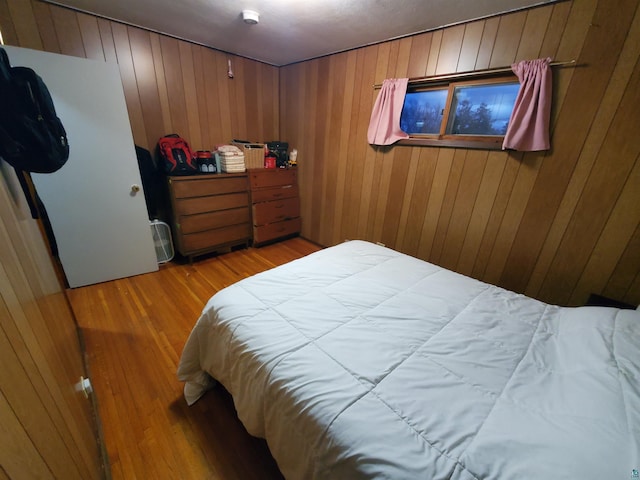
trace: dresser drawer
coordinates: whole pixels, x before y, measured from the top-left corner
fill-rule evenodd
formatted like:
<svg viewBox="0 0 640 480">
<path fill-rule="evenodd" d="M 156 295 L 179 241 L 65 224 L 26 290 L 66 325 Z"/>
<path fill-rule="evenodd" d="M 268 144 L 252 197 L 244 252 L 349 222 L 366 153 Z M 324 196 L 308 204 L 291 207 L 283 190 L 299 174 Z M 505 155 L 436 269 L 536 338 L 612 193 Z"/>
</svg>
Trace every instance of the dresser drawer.
<svg viewBox="0 0 640 480">
<path fill-rule="evenodd" d="M 180 223 L 178 227 L 183 234 L 187 234 L 234 225 L 245 223 L 250 223 L 250 211 L 247 205 L 245 207 L 185 216 L 181 217 Z"/>
<path fill-rule="evenodd" d="M 252 191 L 252 202 L 256 203 L 274 200 L 278 200 L 288 198 L 298 198 L 299 193 L 297 185 L 286 185 L 272 188 L 264 188 Z"/>
<path fill-rule="evenodd" d="M 173 195 L 176 199 L 197 197 L 247 191 L 246 176 L 236 177 L 226 177 L 221 175 L 219 176 L 210 176 L 199 178 L 195 177 L 186 179 L 171 179 Z"/>
<path fill-rule="evenodd" d="M 200 197 L 180 199 L 175 201 L 176 216 L 199 214 L 218 210 L 222 210 L 242 207 L 249 205 L 248 192 L 241 193 L 235 193 L 220 195 Z"/>
<path fill-rule="evenodd" d="M 300 216 L 300 211 L 298 198 L 290 198 L 288 199 L 279 200 L 268 202 L 259 203 L 253 205 L 253 223 L 257 226 L 295 218 Z"/>
<path fill-rule="evenodd" d="M 262 169 L 260 170 L 251 170 L 249 174 L 249 180 L 252 189 L 266 187 L 289 185 L 297 185 L 297 171 L 294 169 Z"/>
<path fill-rule="evenodd" d="M 195 252 L 203 250 L 210 249 L 212 245 L 219 245 L 236 243 L 240 240 L 248 240 L 251 236 L 251 225 L 247 223 L 245 224 L 236 225 L 189 234 L 182 235 L 182 245 L 185 252 Z"/>
<path fill-rule="evenodd" d="M 259 226 L 253 228 L 253 237 L 254 243 L 258 244 L 278 238 L 297 233 L 301 230 L 301 219 L 299 218 L 294 219 L 281 222 L 273 223 L 267 225 Z"/>
</svg>

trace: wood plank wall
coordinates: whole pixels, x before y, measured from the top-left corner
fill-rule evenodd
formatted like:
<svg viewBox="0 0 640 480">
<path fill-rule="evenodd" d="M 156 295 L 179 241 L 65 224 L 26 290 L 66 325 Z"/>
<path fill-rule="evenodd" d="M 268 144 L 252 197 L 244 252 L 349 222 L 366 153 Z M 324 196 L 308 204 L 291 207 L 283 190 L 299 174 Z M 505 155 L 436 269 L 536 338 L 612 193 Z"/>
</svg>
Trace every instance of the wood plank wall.
<svg viewBox="0 0 640 480">
<path fill-rule="evenodd" d="M 34 478 L 97 479 L 105 476 L 99 451 L 97 429 L 90 401 L 74 388 L 81 375 L 86 375 L 75 320 L 54 268 L 36 221 L 32 219 L 15 174 L 7 164 L 0 160 L 0 284 L 0 409 L 0 468 L 1 478 Z"/>
<path fill-rule="evenodd" d="M 186 138 L 194 150 L 211 149 L 216 145 L 239 139 L 261 142 L 278 139 L 279 130 L 279 68 L 133 27 L 34 0 L 0 0 L 0 26 L 5 44 L 87 58 L 118 62 L 135 143 L 154 152 L 159 137 L 175 132 Z M 227 77 L 228 60 L 232 61 L 233 79 Z"/>
<path fill-rule="evenodd" d="M 581 305 L 591 291 L 631 303 L 640 303 L 640 214 L 638 111 L 634 106 L 638 90 L 639 1 L 572 0 L 473 22 L 278 68 L 33 0 L 0 0 L 0 26 L 7 44 L 119 62 L 135 143 L 152 149 L 162 134 L 176 132 L 187 138 L 196 150 L 236 138 L 260 141 L 279 139 L 298 149 L 304 237 L 327 247 L 349 237 L 373 240 L 474 277 L 556 304 Z M 514 61 L 549 56 L 559 60 L 576 59 L 581 67 L 554 69 L 553 148 L 550 152 L 525 154 L 431 147 L 399 147 L 375 149 L 366 143 L 368 120 L 377 92 L 371 86 L 389 77 L 418 76 L 508 65 Z M 232 58 L 235 78 L 226 79 L 227 59 Z"/>
<path fill-rule="evenodd" d="M 582 305 L 592 292 L 635 304 L 640 303 L 640 129 L 639 1 L 572 0 L 481 20 L 280 68 L 281 137 L 297 149 L 304 236 L 326 247 L 353 237 L 375 241 L 468 275 L 550 302 L 568 305 Z M 550 56 L 559 61 L 576 59 L 580 67 L 555 69 L 551 152 L 523 153 L 428 147 L 373 148 L 366 143 L 368 122 L 377 93 L 372 86 L 390 77 L 413 77 L 504 66 L 520 60 Z"/>
</svg>

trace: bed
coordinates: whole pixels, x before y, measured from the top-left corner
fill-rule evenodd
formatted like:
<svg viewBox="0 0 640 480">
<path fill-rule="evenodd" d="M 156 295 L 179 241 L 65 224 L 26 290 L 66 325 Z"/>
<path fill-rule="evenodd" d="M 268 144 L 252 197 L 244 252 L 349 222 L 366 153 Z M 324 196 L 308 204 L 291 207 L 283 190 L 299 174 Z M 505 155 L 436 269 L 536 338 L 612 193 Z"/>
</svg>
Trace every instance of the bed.
<svg viewBox="0 0 640 480">
<path fill-rule="evenodd" d="M 243 280 L 213 295 L 186 341 L 178 369 L 187 402 L 192 405 L 217 380 L 232 394 L 239 417 L 250 434 L 265 438 L 285 478 L 300 479 L 618 479 L 634 478 L 640 465 L 640 311 L 598 307 L 564 308 L 543 303 L 453 272 L 367 241 L 349 241 Z"/>
</svg>

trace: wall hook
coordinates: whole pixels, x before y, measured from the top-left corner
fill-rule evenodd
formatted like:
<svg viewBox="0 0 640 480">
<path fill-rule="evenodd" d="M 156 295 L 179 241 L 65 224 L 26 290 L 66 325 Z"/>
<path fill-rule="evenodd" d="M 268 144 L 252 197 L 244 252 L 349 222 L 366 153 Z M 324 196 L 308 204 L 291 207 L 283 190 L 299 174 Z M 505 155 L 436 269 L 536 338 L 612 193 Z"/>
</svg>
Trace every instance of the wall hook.
<svg viewBox="0 0 640 480">
<path fill-rule="evenodd" d="M 234 74 L 232 70 L 231 63 L 231 59 L 228 59 L 228 69 L 227 74 L 230 79 L 232 79 L 234 78 Z"/>
</svg>

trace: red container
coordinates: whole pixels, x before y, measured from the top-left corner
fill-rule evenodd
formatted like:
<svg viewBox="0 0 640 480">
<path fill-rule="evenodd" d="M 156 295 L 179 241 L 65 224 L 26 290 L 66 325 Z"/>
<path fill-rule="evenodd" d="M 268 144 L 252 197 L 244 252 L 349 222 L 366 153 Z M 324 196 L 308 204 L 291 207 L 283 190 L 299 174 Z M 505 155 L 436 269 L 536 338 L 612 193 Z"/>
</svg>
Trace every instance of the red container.
<svg viewBox="0 0 640 480">
<path fill-rule="evenodd" d="M 276 157 L 272 156 L 266 156 L 265 159 L 264 163 L 264 167 L 267 169 L 275 169 L 276 167 Z"/>
</svg>

